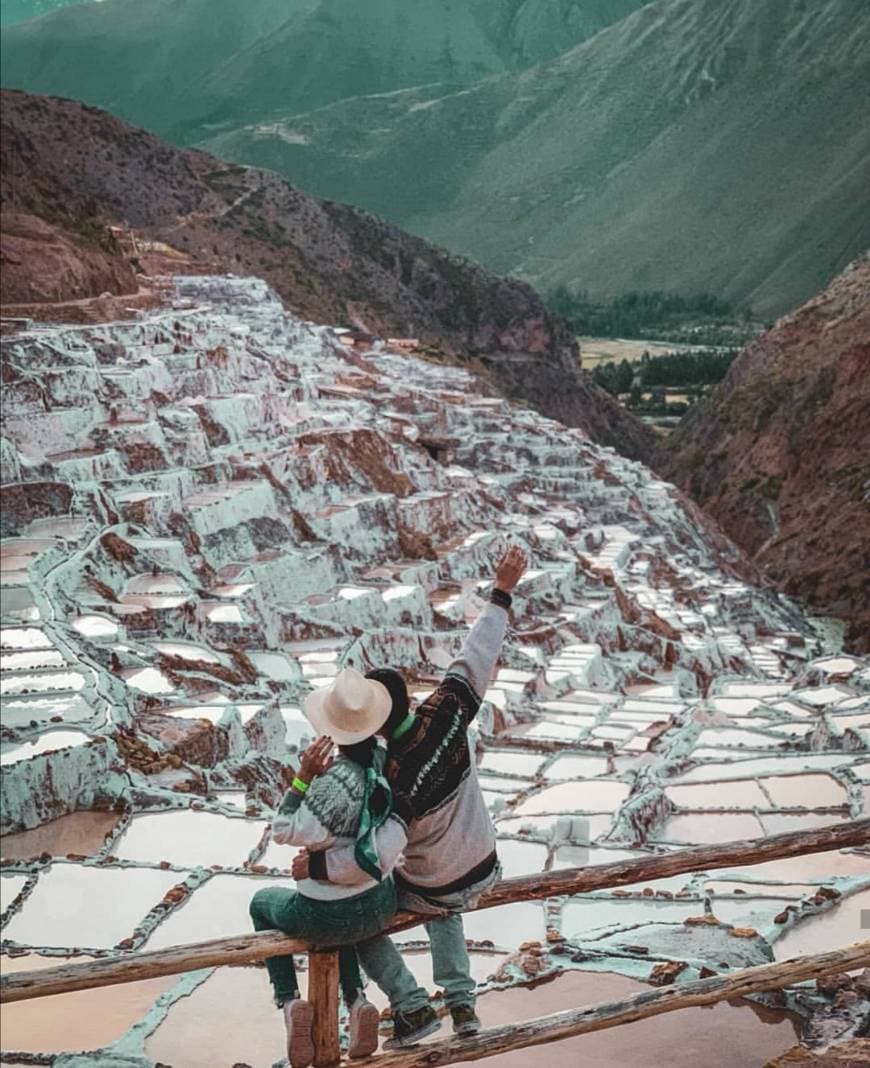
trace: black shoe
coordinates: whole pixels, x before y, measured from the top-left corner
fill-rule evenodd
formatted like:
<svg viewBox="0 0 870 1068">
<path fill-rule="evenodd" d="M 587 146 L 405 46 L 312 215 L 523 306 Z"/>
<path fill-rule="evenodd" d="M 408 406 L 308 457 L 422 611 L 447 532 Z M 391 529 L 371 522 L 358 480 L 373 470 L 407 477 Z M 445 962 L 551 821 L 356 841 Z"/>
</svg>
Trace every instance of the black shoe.
<svg viewBox="0 0 870 1068">
<path fill-rule="evenodd" d="M 440 1028 L 440 1021 L 437 1015 L 430 1006 L 426 1005 L 416 1010 L 405 1013 L 398 1011 L 393 1013 L 394 1025 L 393 1037 L 383 1044 L 383 1049 L 388 1050 L 401 1048 L 414 1045 Z"/>
<path fill-rule="evenodd" d="M 471 1005 L 461 1005 L 450 1008 L 454 1033 L 461 1037 L 467 1037 L 477 1033 L 481 1030 L 482 1024 Z"/>
</svg>

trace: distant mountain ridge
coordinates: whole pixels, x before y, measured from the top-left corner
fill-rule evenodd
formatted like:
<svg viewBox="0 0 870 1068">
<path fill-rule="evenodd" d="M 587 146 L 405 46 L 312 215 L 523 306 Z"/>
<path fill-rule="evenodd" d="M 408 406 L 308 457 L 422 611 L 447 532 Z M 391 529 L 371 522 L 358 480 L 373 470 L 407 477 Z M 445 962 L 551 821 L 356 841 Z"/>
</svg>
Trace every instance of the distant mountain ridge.
<svg viewBox="0 0 870 1068">
<path fill-rule="evenodd" d="M 772 316 L 805 300 L 870 242 L 870 7 L 847 0 L 826 0 L 810 6 L 790 0 L 658 0 L 548 63 L 451 92 L 428 86 L 383 97 L 360 98 L 211 137 L 201 144 L 224 158 L 253 161 L 293 176 L 304 188 L 366 206 L 423 235 L 546 289 L 562 283 L 603 297 L 630 290 L 709 291 Z"/>
<path fill-rule="evenodd" d="M 651 457 L 655 448 L 651 434 L 580 371 L 577 344 L 564 322 L 547 311 L 536 293 L 523 282 L 501 278 L 361 210 L 309 197 L 270 172 L 228 165 L 200 151 L 177 149 L 100 111 L 75 102 L 5 90 L 0 95 L 4 165 L 0 177 L 4 224 L 14 222 L 14 231 L 2 233 L 4 301 L 63 300 L 81 296 L 89 277 L 93 296 L 105 289 L 122 293 L 126 260 L 106 258 L 106 225 L 123 224 L 181 251 L 188 263 L 169 262 L 164 269 L 257 275 L 269 281 L 296 315 L 327 324 L 351 322 L 386 336 L 414 335 L 452 361 L 469 366 L 506 397 L 520 399 L 567 424 L 583 427 L 593 439 L 636 457 Z M 46 257 L 61 247 L 72 269 L 59 282 L 78 287 L 69 292 L 45 295 L 42 275 Z M 47 224 L 50 230 L 40 249 L 25 242 L 37 240 Z"/>
<path fill-rule="evenodd" d="M 107 0 L 103 3 L 67 7 L 38 22 L 13 27 L 4 34 L 2 57 L 4 86 L 67 96 L 100 107 L 180 144 L 200 139 L 206 129 L 230 127 L 286 113 L 325 106 L 342 99 L 432 83 L 460 86 L 495 74 L 522 69 L 556 55 L 638 7 L 646 0 L 460 0 L 438 3 L 424 0 L 153 0 Z"/>
</svg>

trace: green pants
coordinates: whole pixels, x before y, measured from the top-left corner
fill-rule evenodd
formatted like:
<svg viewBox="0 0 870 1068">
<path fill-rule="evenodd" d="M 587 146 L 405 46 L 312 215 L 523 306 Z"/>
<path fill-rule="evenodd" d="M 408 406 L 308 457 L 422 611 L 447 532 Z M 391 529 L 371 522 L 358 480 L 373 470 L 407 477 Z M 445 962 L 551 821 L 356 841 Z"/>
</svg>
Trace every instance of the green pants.
<svg viewBox="0 0 870 1068">
<path fill-rule="evenodd" d="M 340 978 L 342 994 L 347 1005 L 352 1004 L 363 985 L 360 974 L 355 944 L 376 935 L 387 926 L 397 909 L 396 894 L 392 879 L 386 879 L 375 887 L 352 897 L 329 901 L 323 901 L 303 896 L 298 891 L 276 887 L 263 888 L 253 896 L 249 910 L 255 930 L 279 930 L 292 937 L 304 939 L 316 946 L 339 947 Z M 292 954 L 267 958 L 266 964 L 278 1006 L 300 995 Z"/>
</svg>

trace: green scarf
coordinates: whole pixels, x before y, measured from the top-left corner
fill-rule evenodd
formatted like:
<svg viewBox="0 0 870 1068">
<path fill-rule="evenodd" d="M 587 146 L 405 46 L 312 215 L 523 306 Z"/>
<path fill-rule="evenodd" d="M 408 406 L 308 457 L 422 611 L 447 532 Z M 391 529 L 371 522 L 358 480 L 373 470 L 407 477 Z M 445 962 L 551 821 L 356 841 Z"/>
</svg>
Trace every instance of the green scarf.
<svg viewBox="0 0 870 1068">
<path fill-rule="evenodd" d="M 371 764 L 365 771 L 364 795 L 355 844 L 355 859 L 360 868 L 380 883 L 385 874 L 380 870 L 375 838 L 376 832 L 388 820 L 393 808 L 393 797 L 390 785 L 384 774 L 387 753 L 386 748 L 379 745 L 376 749 Z M 383 791 L 386 801 L 383 810 L 376 815 L 372 810 L 372 800 L 378 787 Z"/>
</svg>

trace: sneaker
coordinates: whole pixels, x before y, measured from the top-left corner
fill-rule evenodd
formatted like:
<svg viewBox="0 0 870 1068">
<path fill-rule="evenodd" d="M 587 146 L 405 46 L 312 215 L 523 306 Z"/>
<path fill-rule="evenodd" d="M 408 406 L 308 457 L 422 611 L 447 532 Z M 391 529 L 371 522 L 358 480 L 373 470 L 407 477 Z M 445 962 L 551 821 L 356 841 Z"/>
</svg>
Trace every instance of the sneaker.
<svg viewBox="0 0 870 1068">
<path fill-rule="evenodd" d="M 361 993 L 353 1003 L 349 1013 L 349 1046 L 348 1055 L 352 1060 L 369 1056 L 377 1050 L 379 1039 L 380 1014 L 377 1008 L 364 997 Z"/>
<path fill-rule="evenodd" d="M 312 1035 L 313 1007 L 309 1001 L 300 998 L 296 998 L 282 1005 L 287 1036 L 287 1054 L 290 1068 L 307 1068 L 313 1062 L 315 1051 Z"/>
<path fill-rule="evenodd" d="M 481 1030 L 482 1024 L 471 1005 L 460 1005 L 450 1008 L 454 1033 L 461 1037 L 467 1037 L 477 1033 Z"/>
<path fill-rule="evenodd" d="M 395 1011 L 393 1015 L 394 1023 L 394 1030 L 393 1037 L 383 1044 L 385 1050 L 396 1049 L 414 1045 L 440 1028 L 440 1021 L 437 1015 L 428 1004 L 419 1009 L 408 1012 Z"/>
</svg>

